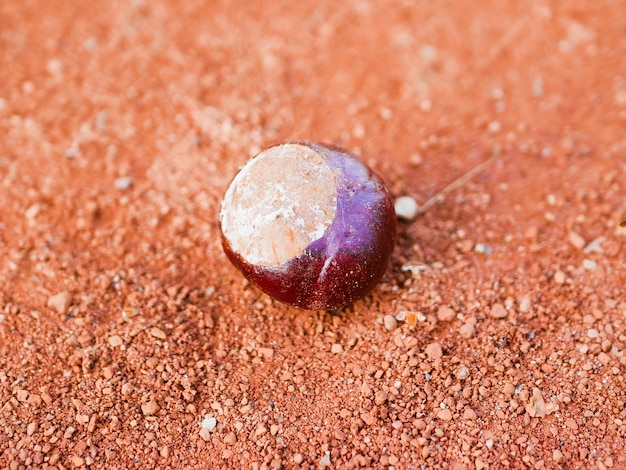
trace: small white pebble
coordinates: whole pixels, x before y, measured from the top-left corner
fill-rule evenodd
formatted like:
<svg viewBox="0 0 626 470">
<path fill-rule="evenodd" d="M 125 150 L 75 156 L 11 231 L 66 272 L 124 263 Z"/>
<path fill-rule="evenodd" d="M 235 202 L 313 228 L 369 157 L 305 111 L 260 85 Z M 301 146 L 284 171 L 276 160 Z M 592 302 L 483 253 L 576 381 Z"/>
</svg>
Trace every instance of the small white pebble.
<svg viewBox="0 0 626 470">
<path fill-rule="evenodd" d="M 116 179 L 114 183 L 116 188 L 119 190 L 125 190 L 129 189 L 132 185 L 134 180 L 130 177 L 122 177 L 117 179 Z"/>
<path fill-rule="evenodd" d="M 456 316 L 456 312 L 451 308 L 447 306 L 443 305 L 441 306 L 440 306 L 437 313 L 437 317 L 439 321 L 446 322 L 453 321 Z"/>
<path fill-rule="evenodd" d="M 491 449 L 493 446 L 493 441 L 492 439 L 488 439 L 486 442 L 486 445 L 488 449 Z"/>
<path fill-rule="evenodd" d="M 329 451 L 326 451 L 324 457 L 322 457 L 319 463 L 319 465 L 323 467 L 327 467 L 331 466 L 330 453 Z"/>
<path fill-rule="evenodd" d="M 90 37 L 84 42 L 84 46 L 87 51 L 92 51 L 96 49 L 98 45 L 97 39 L 94 37 Z"/>
<path fill-rule="evenodd" d="M 432 101 L 426 98 L 421 100 L 420 99 L 419 106 L 421 111 L 425 112 L 429 112 L 432 108 Z"/>
<path fill-rule="evenodd" d="M 41 206 L 37 203 L 36 203 L 32 205 L 25 211 L 25 217 L 28 219 L 34 219 L 39 213 L 41 209 Z"/>
<path fill-rule="evenodd" d="M 426 346 L 424 350 L 424 352 L 428 357 L 431 361 L 436 361 L 441 359 L 443 355 L 442 347 L 440 343 L 436 342 L 435 342 Z"/>
<path fill-rule="evenodd" d="M 585 247 L 586 241 L 581 235 L 576 232 L 572 231 L 570 231 L 568 235 L 568 238 L 571 245 L 578 249 L 581 249 Z"/>
<path fill-rule="evenodd" d="M 50 74 L 58 78 L 62 73 L 63 72 L 62 67 L 62 63 L 59 59 L 55 58 L 48 60 L 47 65 L 47 69 Z"/>
<path fill-rule="evenodd" d="M 62 315 L 66 314 L 72 302 L 72 296 L 68 291 L 64 291 L 57 294 L 53 295 L 48 298 L 47 306 L 52 308 Z"/>
<path fill-rule="evenodd" d="M 421 47 L 420 51 L 420 55 L 423 61 L 427 64 L 431 65 L 436 63 L 439 59 L 439 53 L 438 48 L 430 44 L 426 44 Z"/>
<path fill-rule="evenodd" d="M 463 337 L 467 339 L 471 338 L 474 334 L 475 332 L 475 327 L 474 325 L 470 323 L 466 323 L 459 328 L 459 334 Z"/>
<path fill-rule="evenodd" d="M 22 84 L 22 92 L 27 95 L 31 94 L 35 89 L 35 88 L 32 82 L 28 81 L 27 81 Z"/>
<path fill-rule="evenodd" d="M 379 113 L 380 117 L 384 120 L 388 120 L 392 118 L 393 114 L 391 109 L 386 107 L 382 107 L 379 111 Z"/>
<path fill-rule="evenodd" d="M 150 416 L 154 415 L 160 411 L 160 407 L 156 401 L 152 400 L 142 405 L 141 404 L 141 409 L 144 416 Z"/>
<path fill-rule="evenodd" d="M 496 134 L 500 132 L 502 127 L 499 121 L 493 121 L 489 123 L 488 128 L 488 132 L 491 134 Z"/>
<path fill-rule="evenodd" d="M 563 454 L 560 450 L 556 449 L 554 450 L 553 451 L 552 456 L 553 460 L 557 462 L 563 459 Z"/>
<path fill-rule="evenodd" d="M 554 281 L 558 284 L 562 284 L 564 283 L 566 279 L 566 274 L 559 270 L 554 275 Z"/>
<path fill-rule="evenodd" d="M 489 255 L 493 252 L 493 248 L 491 246 L 481 243 L 477 243 L 474 247 L 475 252 Z"/>
<path fill-rule="evenodd" d="M 415 219 L 418 213 L 418 205 L 416 201 L 412 197 L 408 196 L 401 196 L 395 200 L 394 206 L 397 217 L 404 220 L 411 221 Z"/>
<path fill-rule="evenodd" d="M 365 135 L 365 128 L 362 123 L 361 125 L 360 122 L 358 125 L 357 123 L 353 129 L 352 134 L 355 138 L 359 139 L 364 137 Z"/>
<path fill-rule="evenodd" d="M 207 442 L 210 441 L 211 437 L 211 432 L 207 429 L 202 427 L 200 430 L 199 434 L 202 439 Z"/>
<path fill-rule="evenodd" d="M 28 436 L 32 436 L 35 432 L 37 432 L 39 427 L 37 422 L 30 422 L 27 427 L 27 434 Z"/>
<path fill-rule="evenodd" d="M 469 374 L 468 370 L 465 366 L 461 366 L 457 372 L 456 375 L 457 378 L 460 379 L 466 378 Z"/>
<path fill-rule="evenodd" d="M 336 343 L 331 346 L 331 353 L 335 354 L 339 354 L 343 352 L 343 348 L 341 344 L 337 343 Z"/>
<path fill-rule="evenodd" d="M 391 315 L 385 315 L 384 319 L 383 320 L 384 326 L 386 330 L 391 331 L 395 330 L 397 328 L 398 324 L 397 320 Z"/>
<path fill-rule="evenodd" d="M 497 303 L 492 306 L 492 307 L 490 311 L 490 315 L 492 318 L 501 319 L 506 318 L 508 314 L 508 312 L 502 304 L 498 303 Z"/>
<path fill-rule="evenodd" d="M 2 314 L 0 314 L 0 322 L 1 324 L 4 320 L 5 316 Z"/>
<path fill-rule="evenodd" d="M 595 239 L 591 242 L 584 248 L 583 253 L 587 254 L 592 253 L 603 253 L 603 249 L 601 245 L 605 240 L 605 237 L 602 237 L 602 236 Z"/>
<path fill-rule="evenodd" d="M 525 296 L 521 299 L 519 308 L 520 312 L 524 313 L 528 313 L 530 311 L 531 305 L 531 301 L 529 296 Z"/>
<path fill-rule="evenodd" d="M 423 158 L 421 154 L 417 153 L 412 155 L 409 158 L 409 163 L 413 166 L 418 166 L 422 164 L 423 162 Z"/>
<path fill-rule="evenodd" d="M 595 329 L 589 329 L 587 333 L 587 335 L 588 337 L 593 339 L 598 338 L 599 334 L 599 332 Z"/>
<path fill-rule="evenodd" d="M 585 269 L 590 270 L 594 270 L 596 267 L 596 262 L 592 260 L 588 259 L 584 259 L 582 264 Z"/>
<path fill-rule="evenodd" d="M 217 424 L 217 419 L 208 414 L 207 413 L 204 417 L 203 421 L 201 422 L 201 426 L 203 429 L 207 429 L 209 431 L 213 431 Z"/>
</svg>

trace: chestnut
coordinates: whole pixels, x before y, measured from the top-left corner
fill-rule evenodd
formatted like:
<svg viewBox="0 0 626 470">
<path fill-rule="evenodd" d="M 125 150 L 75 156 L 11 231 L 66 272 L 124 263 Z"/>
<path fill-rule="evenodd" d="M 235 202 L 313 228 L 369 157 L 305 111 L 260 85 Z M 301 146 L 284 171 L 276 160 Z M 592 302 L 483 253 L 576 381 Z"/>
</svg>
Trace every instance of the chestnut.
<svg viewBox="0 0 626 470">
<path fill-rule="evenodd" d="M 353 302 L 368 293 L 383 276 L 394 247 L 397 225 L 393 202 L 381 179 L 355 156 L 341 149 L 310 142 L 294 142 L 271 147 L 248 161 L 235 177 L 224 195 L 219 216 L 224 251 L 232 263 L 251 281 L 267 294 L 281 302 L 306 309 L 337 309 Z"/>
</svg>

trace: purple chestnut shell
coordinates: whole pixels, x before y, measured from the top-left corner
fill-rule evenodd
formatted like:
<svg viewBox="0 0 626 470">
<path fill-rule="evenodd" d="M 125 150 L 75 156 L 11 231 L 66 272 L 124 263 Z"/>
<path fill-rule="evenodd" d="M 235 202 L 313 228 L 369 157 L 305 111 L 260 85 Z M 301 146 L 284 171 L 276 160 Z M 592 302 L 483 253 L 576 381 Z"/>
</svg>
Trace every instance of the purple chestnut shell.
<svg viewBox="0 0 626 470">
<path fill-rule="evenodd" d="M 385 272 L 396 239 L 396 217 L 392 200 L 382 181 L 367 166 L 354 156 L 342 150 L 307 142 L 284 144 L 269 148 L 247 162 L 235 177 L 224 196 L 219 217 L 224 251 L 233 264 L 251 281 L 267 294 L 282 302 L 306 309 L 336 309 L 347 305 L 362 297 L 377 284 Z"/>
</svg>

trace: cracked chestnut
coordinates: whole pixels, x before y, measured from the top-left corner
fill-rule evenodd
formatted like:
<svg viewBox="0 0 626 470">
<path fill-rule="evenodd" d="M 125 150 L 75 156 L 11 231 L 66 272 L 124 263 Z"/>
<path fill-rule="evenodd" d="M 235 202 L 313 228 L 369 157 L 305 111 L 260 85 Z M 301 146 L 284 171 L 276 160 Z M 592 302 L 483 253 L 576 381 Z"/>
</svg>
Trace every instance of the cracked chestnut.
<svg viewBox="0 0 626 470">
<path fill-rule="evenodd" d="M 269 148 L 247 162 L 235 177 L 224 195 L 219 217 L 224 251 L 232 263 L 251 281 L 267 294 L 282 302 L 306 309 L 338 309 L 364 296 L 379 282 L 385 271 L 394 247 L 396 235 L 396 217 L 392 200 L 382 180 L 358 158 L 344 150 L 309 142 L 283 144 Z"/>
</svg>

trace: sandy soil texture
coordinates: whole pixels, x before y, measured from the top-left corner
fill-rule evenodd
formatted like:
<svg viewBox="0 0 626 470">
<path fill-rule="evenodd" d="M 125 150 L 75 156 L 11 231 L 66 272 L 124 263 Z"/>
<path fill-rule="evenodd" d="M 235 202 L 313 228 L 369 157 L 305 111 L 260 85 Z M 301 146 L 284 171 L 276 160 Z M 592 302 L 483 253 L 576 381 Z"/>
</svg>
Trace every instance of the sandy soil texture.
<svg viewBox="0 0 626 470">
<path fill-rule="evenodd" d="M 626 233 L 618 225 L 626 213 L 626 3 L 612 0 L 325 1 L 158 0 L 64 1 L 0 1 L 0 468 L 264 468 L 475 468 L 626 468 Z M 388 272 L 373 293 L 340 313 L 300 310 L 277 304 L 243 279 L 222 253 L 217 216 L 222 195 L 239 167 L 267 146 L 299 139 L 328 142 L 358 153 L 386 180 L 394 197 L 410 196 L 423 204 L 456 179 L 491 158 L 491 163 L 412 222 L 400 224 L 398 241 Z"/>
</svg>

